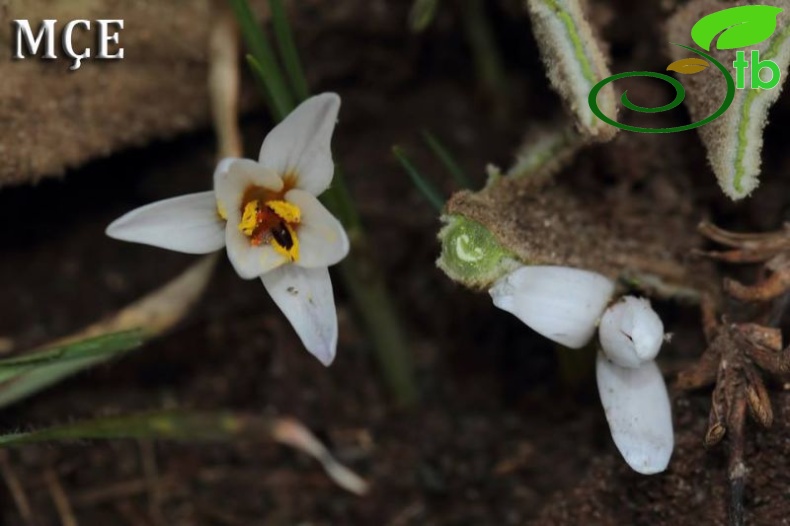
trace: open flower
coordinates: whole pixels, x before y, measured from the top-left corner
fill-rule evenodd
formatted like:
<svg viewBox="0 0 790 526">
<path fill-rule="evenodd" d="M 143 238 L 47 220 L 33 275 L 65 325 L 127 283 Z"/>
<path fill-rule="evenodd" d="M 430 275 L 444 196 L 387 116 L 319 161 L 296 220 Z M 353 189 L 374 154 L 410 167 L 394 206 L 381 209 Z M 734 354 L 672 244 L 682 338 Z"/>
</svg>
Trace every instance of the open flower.
<svg viewBox="0 0 790 526">
<path fill-rule="evenodd" d="M 340 98 L 334 93 L 325 93 L 306 100 L 268 134 L 263 143 L 258 161 L 226 157 L 215 169 L 213 191 L 191 194 L 156 202 L 132 211 L 114 222 L 106 230 L 107 235 L 116 239 L 146 244 L 189 254 L 206 254 L 226 248 L 230 261 L 242 279 L 260 278 L 274 301 L 290 321 L 306 348 L 325 365 L 329 365 L 335 357 L 338 330 L 332 285 L 327 268 L 341 261 L 349 251 L 348 237 L 340 223 L 316 198 L 330 186 L 334 171 L 330 144 L 340 105 Z"/>
</svg>

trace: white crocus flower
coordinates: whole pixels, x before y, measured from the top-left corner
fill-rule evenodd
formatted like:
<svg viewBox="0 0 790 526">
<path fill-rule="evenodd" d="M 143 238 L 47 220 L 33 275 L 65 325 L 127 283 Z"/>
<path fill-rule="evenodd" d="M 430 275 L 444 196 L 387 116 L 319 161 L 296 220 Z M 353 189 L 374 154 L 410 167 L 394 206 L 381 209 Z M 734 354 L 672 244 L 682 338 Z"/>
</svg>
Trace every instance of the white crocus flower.
<svg viewBox="0 0 790 526">
<path fill-rule="evenodd" d="M 523 266 L 498 280 L 489 291 L 495 306 L 512 314 L 541 335 L 569 348 L 581 348 L 593 338 L 598 322 L 615 289 L 613 281 L 598 273 L 569 267 L 551 266 Z"/>
<path fill-rule="evenodd" d="M 330 186 L 334 171 L 330 144 L 340 105 L 340 97 L 330 92 L 307 99 L 267 135 L 263 143 L 258 161 L 230 158 L 222 160 L 215 171 L 213 191 L 186 195 L 154 203 L 132 211 L 114 222 L 107 228 L 107 235 L 116 239 L 146 244 L 189 254 L 206 254 L 226 248 L 229 258 L 237 273 L 244 279 L 260 278 L 274 301 L 287 317 L 307 349 L 326 366 L 334 360 L 338 336 L 337 317 L 328 267 L 341 261 L 349 251 L 348 237 L 340 223 L 316 198 Z"/>
<path fill-rule="evenodd" d="M 663 376 L 654 361 L 647 361 L 636 367 L 622 367 L 609 360 L 603 353 L 598 353 L 596 371 L 599 394 L 614 442 L 627 464 L 635 471 L 641 474 L 653 474 L 661 472 L 666 469 L 674 447 L 674 438 L 670 402 Z"/>
</svg>

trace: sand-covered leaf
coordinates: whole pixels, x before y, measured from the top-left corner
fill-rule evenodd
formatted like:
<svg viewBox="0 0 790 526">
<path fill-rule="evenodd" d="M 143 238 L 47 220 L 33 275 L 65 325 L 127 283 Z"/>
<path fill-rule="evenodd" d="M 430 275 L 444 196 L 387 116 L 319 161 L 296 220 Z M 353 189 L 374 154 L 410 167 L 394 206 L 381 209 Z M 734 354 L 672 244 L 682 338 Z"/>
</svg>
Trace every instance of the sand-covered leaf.
<svg viewBox="0 0 790 526">
<path fill-rule="evenodd" d="M 673 71 L 682 74 L 694 74 L 703 71 L 711 65 L 708 62 L 700 58 L 691 57 L 677 60 L 668 65 L 666 69 L 668 71 Z"/>
<path fill-rule="evenodd" d="M 783 9 L 772 8 L 775 19 L 778 12 L 779 29 L 753 49 L 759 51 L 761 61 L 771 60 L 777 64 L 781 73 L 779 83 L 773 89 L 750 89 L 751 68 L 747 69 L 747 89 L 736 89 L 731 105 L 723 115 L 706 125 L 698 128 L 698 132 L 707 150 L 707 157 L 723 192 L 733 200 L 741 199 L 752 193 L 758 186 L 761 173 L 761 153 L 763 142 L 763 132 L 768 122 L 769 111 L 779 96 L 786 78 L 790 61 L 790 0 L 776 0 L 775 4 Z M 723 75 L 707 73 L 689 76 L 684 82 L 687 88 L 685 101 L 693 121 L 698 121 L 712 114 L 720 105 L 727 95 L 727 84 Z M 677 10 L 667 24 L 667 40 L 671 42 L 683 42 L 694 24 L 708 13 L 716 13 L 721 7 L 721 3 L 714 0 L 693 0 Z M 736 52 L 723 49 L 712 49 L 711 56 L 722 64 L 731 65 L 736 57 Z M 686 52 L 678 46 L 669 46 L 669 52 L 678 60 Z M 764 6 L 742 6 L 747 7 L 768 7 Z"/>
<path fill-rule="evenodd" d="M 699 218 L 692 205 L 694 197 L 683 178 L 687 170 L 681 157 L 685 137 L 681 134 L 670 134 L 659 151 L 654 137 L 646 134 L 624 134 L 618 141 L 599 149 L 600 165 L 617 173 L 649 173 L 650 184 L 620 188 L 616 199 L 599 190 L 589 181 L 602 169 L 590 166 L 591 159 L 574 165 L 573 174 L 563 170 L 554 177 L 522 177 L 502 176 L 494 179 L 480 192 L 461 191 L 452 196 L 445 208 L 444 227 L 440 233 L 442 252 L 437 265 L 452 279 L 474 290 L 486 289 L 518 265 L 549 265 L 570 267 L 598 272 L 627 286 L 655 296 L 695 301 L 701 292 L 716 287 L 715 275 L 705 262 L 689 262 L 688 253 L 699 246 L 700 240 L 694 231 Z M 640 160 L 619 165 L 625 152 Z"/>
<path fill-rule="evenodd" d="M 601 44 L 587 18 L 583 4 L 577 0 L 528 0 L 527 5 L 536 39 L 552 86 L 561 96 L 565 105 L 574 117 L 576 126 L 585 138 L 600 141 L 609 141 L 618 132 L 618 128 L 610 125 L 595 116 L 588 102 L 588 97 L 593 86 L 611 75 L 606 63 L 605 46 Z M 597 102 L 599 107 L 606 115 L 617 116 L 617 100 L 611 85 L 607 85 L 599 92 Z"/>
<path fill-rule="evenodd" d="M 709 51 L 717 35 L 721 34 L 716 43 L 716 47 L 721 50 L 741 48 L 756 45 L 771 37 L 777 26 L 777 16 L 784 9 L 767 5 L 744 5 L 714 12 L 700 19 L 691 29 L 691 37 L 697 45 Z"/>
</svg>

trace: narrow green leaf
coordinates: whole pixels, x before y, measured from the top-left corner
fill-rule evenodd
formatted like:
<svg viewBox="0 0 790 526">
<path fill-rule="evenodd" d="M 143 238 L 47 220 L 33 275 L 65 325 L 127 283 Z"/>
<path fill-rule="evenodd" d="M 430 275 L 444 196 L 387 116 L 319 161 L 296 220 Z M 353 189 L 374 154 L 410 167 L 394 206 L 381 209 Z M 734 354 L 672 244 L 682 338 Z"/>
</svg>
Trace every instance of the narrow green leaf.
<svg viewBox="0 0 790 526">
<path fill-rule="evenodd" d="M 18 371 L 24 371 L 32 368 L 70 360 L 112 355 L 132 349 L 142 344 L 143 340 L 142 331 L 134 330 L 110 334 L 75 342 L 65 343 L 37 352 L 0 360 L 0 376 L 14 374 Z"/>
<path fill-rule="evenodd" d="M 451 174 L 458 185 L 464 189 L 471 189 L 473 185 L 471 181 L 455 159 L 437 138 L 425 129 L 422 133 L 424 139 L 434 154 Z"/>
<path fill-rule="evenodd" d="M 140 345 L 143 341 L 167 331 L 184 318 L 201 295 L 211 275 L 217 259 L 216 255 L 204 257 L 170 282 L 104 320 L 89 327 L 41 351 L 0 361 L 4 367 L 0 367 L 0 407 L 4 407 L 53 385 L 62 380 L 83 370 L 108 361 Z"/>
<path fill-rule="evenodd" d="M 115 358 L 141 345 L 144 340 L 142 331 L 127 331 L 72 343 L 24 356 L 0 361 L 0 407 L 4 406 L 23 398 L 81 370 Z"/>
<path fill-rule="evenodd" d="M 419 172 L 408 159 L 403 152 L 397 145 L 392 148 L 393 153 L 412 180 L 415 185 L 432 206 L 439 212 L 442 210 L 445 201 L 440 192 L 423 176 Z"/>
<path fill-rule="evenodd" d="M 221 440 L 239 432 L 246 424 L 245 420 L 227 413 L 205 414 L 174 411 L 158 411 L 148 413 L 100 418 L 57 426 L 34 431 L 0 435 L 0 446 L 12 446 L 51 441 L 68 441 L 92 439 L 159 439 L 182 440 Z"/>
<path fill-rule="evenodd" d="M 295 107 L 294 102 L 274 53 L 262 28 L 258 23 L 251 9 L 247 0 L 229 0 L 239 23 L 242 35 L 257 65 L 256 72 L 265 87 L 273 106 L 271 109 L 280 121 Z"/>
<path fill-rule="evenodd" d="M 777 16 L 783 9 L 766 5 L 746 5 L 717 11 L 700 19 L 691 29 L 691 36 L 694 42 L 702 48 L 709 51 L 715 37 L 722 33 L 715 45 L 719 49 L 732 49 L 751 46 L 759 43 L 771 37 L 777 26 Z"/>
<path fill-rule="evenodd" d="M 81 341 L 68 343 L 38 352 L 11 358 L 0 361 L 0 401 L 3 397 L 3 392 L 10 382 L 14 382 L 36 370 L 45 369 L 55 370 L 72 367 L 76 364 L 83 363 L 87 361 L 105 361 L 140 346 L 144 340 L 142 331 L 126 331 L 118 333 L 106 335 Z"/>
<path fill-rule="evenodd" d="M 497 41 L 497 36 L 487 12 L 488 0 L 461 0 L 459 6 L 466 33 L 466 39 L 469 45 L 478 80 L 485 96 L 493 103 L 494 115 L 499 121 L 504 121 L 509 114 L 508 109 L 510 102 L 509 82 L 503 61 Z"/>
<path fill-rule="evenodd" d="M 418 33 L 423 31 L 429 27 L 435 18 L 436 13 L 438 9 L 439 0 L 415 0 L 410 11 L 409 18 L 409 24 L 412 31 Z"/>
<path fill-rule="evenodd" d="M 318 439 L 300 423 L 290 418 L 272 418 L 263 416 L 225 412 L 206 413 L 171 410 L 165 410 L 122 416 L 100 418 L 57 426 L 35 431 L 11 433 L 0 436 L 0 447 L 14 447 L 29 444 L 53 441 L 76 441 L 100 439 L 149 439 L 184 441 L 223 441 L 236 440 L 259 441 L 266 440 L 283 444 L 303 452 L 315 458 L 323 467 L 329 477 L 346 490 L 359 495 L 366 493 L 368 489 L 367 482 L 338 462 Z"/>
<path fill-rule="evenodd" d="M 291 87 L 297 99 L 297 103 L 301 102 L 309 97 L 309 89 L 294 40 L 293 35 L 282 0 L 269 0 L 269 3 L 272 15 L 272 21 L 280 55 L 290 82 Z"/>
<path fill-rule="evenodd" d="M 281 110 L 273 98 L 266 84 L 266 75 L 259 61 L 251 54 L 247 54 L 245 58 L 261 90 L 265 102 L 276 121 L 279 122 L 287 116 L 288 112 L 283 109 Z"/>
</svg>

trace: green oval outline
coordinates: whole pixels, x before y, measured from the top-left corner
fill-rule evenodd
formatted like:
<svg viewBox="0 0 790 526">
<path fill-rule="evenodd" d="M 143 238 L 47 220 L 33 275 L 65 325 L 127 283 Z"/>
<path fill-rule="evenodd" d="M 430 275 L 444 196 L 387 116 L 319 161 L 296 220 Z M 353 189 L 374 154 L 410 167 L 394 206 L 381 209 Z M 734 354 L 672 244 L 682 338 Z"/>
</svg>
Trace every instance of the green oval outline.
<svg viewBox="0 0 790 526">
<path fill-rule="evenodd" d="M 735 83 L 731 74 L 721 63 L 705 52 L 681 44 L 671 43 L 675 45 L 684 48 L 705 58 L 715 65 L 723 74 L 727 83 L 727 93 L 721 105 L 713 114 L 702 120 L 685 125 L 666 128 L 652 128 L 633 126 L 617 122 L 604 114 L 597 105 L 597 95 L 605 85 L 619 79 L 640 76 L 645 76 L 667 80 L 676 88 L 676 98 L 669 104 L 652 109 L 665 111 L 674 108 L 679 104 L 678 97 L 681 102 L 685 97 L 685 89 L 681 92 L 677 88 L 680 84 L 676 79 L 663 74 L 645 71 L 635 72 L 626 72 L 613 75 L 604 79 L 591 88 L 588 98 L 588 102 L 591 109 L 598 118 L 611 125 L 624 130 L 642 133 L 669 133 L 685 131 L 697 128 L 713 121 L 725 113 L 734 100 L 735 92 Z M 625 92 L 623 104 L 628 108 L 636 111 L 651 112 L 649 108 L 645 108 L 631 104 L 625 105 Z"/>
<path fill-rule="evenodd" d="M 640 72 L 642 76 L 647 76 L 667 81 L 675 88 L 676 96 L 674 100 L 663 106 L 652 108 L 636 105 L 629 100 L 627 94 L 627 90 L 622 93 L 621 100 L 623 106 L 631 110 L 644 113 L 657 113 L 673 109 L 681 104 L 685 97 L 685 89 L 679 81 L 672 77 L 663 73 L 647 72 Z"/>
</svg>

